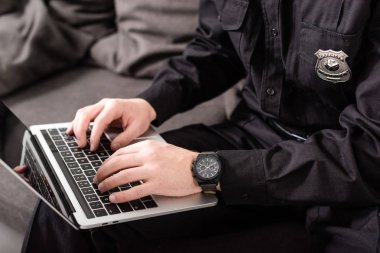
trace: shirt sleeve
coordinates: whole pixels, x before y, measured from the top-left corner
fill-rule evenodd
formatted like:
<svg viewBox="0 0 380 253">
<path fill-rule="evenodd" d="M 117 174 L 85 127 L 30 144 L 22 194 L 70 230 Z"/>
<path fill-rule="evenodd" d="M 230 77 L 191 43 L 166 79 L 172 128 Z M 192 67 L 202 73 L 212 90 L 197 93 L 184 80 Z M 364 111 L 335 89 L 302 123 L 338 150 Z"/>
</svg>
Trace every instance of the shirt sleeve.
<svg viewBox="0 0 380 253">
<path fill-rule="evenodd" d="M 339 120 L 341 128 L 337 130 L 326 129 L 315 133 L 303 143 L 292 141 L 284 141 L 268 149 L 245 151 L 220 151 L 219 154 L 222 160 L 223 172 L 221 180 L 222 193 L 227 204 L 258 204 L 265 205 L 290 204 L 347 205 L 380 205 L 380 4 L 378 4 L 369 23 L 364 46 L 366 52 L 365 59 L 356 83 L 356 103 L 348 105 L 341 113 Z"/>
<path fill-rule="evenodd" d="M 227 33 L 223 30 L 218 19 L 218 11 L 213 0 L 200 0 L 199 24 L 195 37 L 189 44 L 181 56 L 170 58 L 164 65 L 155 78 L 151 87 L 138 96 L 148 101 L 156 111 L 157 117 L 154 124 L 159 125 L 172 116 L 177 113 L 185 111 L 204 101 L 208 100 L 220 94 L 246 76 L 244 67 L 235 52 Z"/>
</svg>

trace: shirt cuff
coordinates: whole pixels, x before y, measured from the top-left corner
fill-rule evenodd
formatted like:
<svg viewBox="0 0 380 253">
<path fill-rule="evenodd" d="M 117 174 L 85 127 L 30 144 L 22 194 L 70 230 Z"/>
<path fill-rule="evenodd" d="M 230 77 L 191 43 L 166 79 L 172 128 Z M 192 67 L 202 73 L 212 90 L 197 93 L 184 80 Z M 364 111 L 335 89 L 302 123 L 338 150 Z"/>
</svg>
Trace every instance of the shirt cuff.
<svg viewBox="0 0 380 253">
<path fill-rule="evenodd" d="M 262 150 L 237 150 L 235 151 L 218 151 L 218 155 L 221 161 L 222 171 L 220 182 L 224 203 L 228 205 L 248 205 L 257 204 L 264 205 L 269 204 L 267 195 L 265 175 L 262 158 Z"/>
<path fill-rule="evenodd" d="M 153 107 L 156 112 L 156 119 L 151 123 L 157 127 L 163 123 L 167 120 L 172 116 L 178 112 L 178 108 L 179 106 L 176 98 L 178 95 L 172 88 L 171 90 L 171 85 L 166 85 L 162 83 L 154 83 L 151 87 L 139 94 L 137 97 L 145 100 Z"/>
</svg>

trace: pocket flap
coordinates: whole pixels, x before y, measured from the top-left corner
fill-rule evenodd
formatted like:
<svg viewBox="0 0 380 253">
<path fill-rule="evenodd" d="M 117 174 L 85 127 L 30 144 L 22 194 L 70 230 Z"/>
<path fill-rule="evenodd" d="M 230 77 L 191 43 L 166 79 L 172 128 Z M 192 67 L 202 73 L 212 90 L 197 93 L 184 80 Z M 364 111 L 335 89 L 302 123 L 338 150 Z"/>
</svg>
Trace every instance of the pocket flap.
<svg viewBox="0 0 380 253">
<path fill-rule="evenodd" d="M 223 29 L 226 30 L 238 30 L 241 26 L 242 25 L 248 8 L 249 2 L 248 0 L 227 0 L 222 11 L 221 17 L 221 21 Z"/>
</svg>

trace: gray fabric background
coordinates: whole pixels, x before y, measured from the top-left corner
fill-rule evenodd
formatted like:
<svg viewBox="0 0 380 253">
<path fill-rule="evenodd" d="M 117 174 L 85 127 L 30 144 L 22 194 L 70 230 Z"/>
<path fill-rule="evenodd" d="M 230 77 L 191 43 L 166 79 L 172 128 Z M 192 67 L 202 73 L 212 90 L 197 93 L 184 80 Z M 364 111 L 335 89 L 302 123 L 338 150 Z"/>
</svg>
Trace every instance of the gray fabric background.
<svg viewBox="0 0 380 253">
<path fill-rule="evenodd" d="M 198 0 L 157 0 L 153 1 L 149 0 L 115 0 L 117 27 L 118 32 L 105 37 L 97 42 L 91 49 L 91 56 L 98 65 L 103 66 L 117 73 L 137 77 L 153 77 L 162 61 L 167 57 L 180 54 L 186 45 L 194 35 L 197 22 L 197 16 Z"/>
<path fill-rule="evenodd" d="M 170 56 L 181 54 L 187 42 L 191 40 L 196 28 L 198 0 L 127 0 L 18 0 L 14 2 L 7 0 L 0 0 L 0 95 L 7 94 L 23 86 L 31 84 L 48 76 L 59 72 L 85 60 L 106 68 L 118 74 L 135 77 L 152 78 L 163 60 Z"/>
</svg>

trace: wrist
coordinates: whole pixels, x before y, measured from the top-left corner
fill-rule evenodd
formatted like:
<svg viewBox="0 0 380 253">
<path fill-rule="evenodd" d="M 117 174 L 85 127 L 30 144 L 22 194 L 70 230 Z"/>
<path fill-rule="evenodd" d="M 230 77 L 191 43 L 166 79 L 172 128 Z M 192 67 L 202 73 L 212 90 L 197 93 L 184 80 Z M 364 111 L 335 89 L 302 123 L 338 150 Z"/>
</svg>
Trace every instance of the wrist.
<svg viewBox="0 0 380 253">
<path fill-rule="evenodd" d="M 148 113 L 148 115 L 150 122 L 154 121 L 156 119 L 157 115 L 157 114 L 155 110 L 151 104 L 146 100 L 144 99 L 138 98 L 144 105 L 147 109 Z"/>
</svg>

